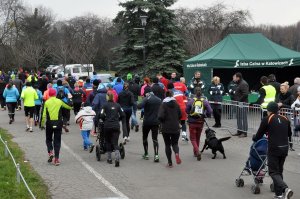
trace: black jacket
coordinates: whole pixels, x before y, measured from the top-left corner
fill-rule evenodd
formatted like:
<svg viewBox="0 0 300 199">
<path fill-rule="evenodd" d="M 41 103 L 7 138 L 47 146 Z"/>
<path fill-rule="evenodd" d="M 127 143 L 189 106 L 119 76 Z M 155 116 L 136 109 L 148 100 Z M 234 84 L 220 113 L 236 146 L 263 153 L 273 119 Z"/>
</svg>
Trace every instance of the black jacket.
<svg viewBox="0 0 300 199">
<path fill-rule="evenodd" d="M 284 104 L 279 108 L 291 108 L 291 105 L 294 103 L 295 99 L 291 92 L 288 91 L 288 92 L 284 94 L 282 93 L 279 94 L 278 98 L 278 102 Z"/>
<path fill-rule="evenodd" d="M 108 101 L 110 102 L 105 103 L 102 108 L 100 114 L 101 119 L 104 120 L 104 128 L 115 129 L 120 129 L 120 120 L 124 121 L 125 116 L 124 112 L 121 107 L 118 103 L 112 102 Z M 123 129 L 124 131 L 124 128 Z"/>
<path fill-rule="evenodd" d="M 153 84 L 151 88 L 153 93 L 154 93 L 154 95 L 158 97 L 162 100 L 165 98 L 165 92 L 163 88 L 157 83 L 155 84 Z"/>
<path fill-rule="evenodd" d="M 228 93 L 230 96 L 232 101 L 237 87 L 237 83 L 232 80 L 228 85 L 227 90 L 228 88 Z"/>
<path fill-rule="evenodd" d="M 275 114 L 270 114 L 272 115 L 263 118 L 262 120 L 259 128 L 256 135 L 253 137 L 253 141 L 257 141 L 263 137 L 263 135 L 268 133 L 268 153 L 269 155 L 282 156 L 286 156 L 288 153 L 289 144 L 289 140 L 292 134 L 291 130 L 290 121 L 285 117 Z"/>
<path fill-rule="evenodd" d="M 152 93 L 151 93 L 143 99 L 141 103 L 137 105 L 138 109 L 140 109 L 144 108 L 144 116 L 143 125 L 146 126 L 158 125 L 159 123 L 158 116 L 158 112 L 160 107 L 161 101 L 159 98 Z"/>
<path fill-rule="evenodd" d="M 140 89 L 141 89 L 139 85 L 139 84 L 136 83 L 132 81 L 130 81 L 129 84 L 129 92 L 130 90 L 133 94 L 135 102 L 136 101 L 138 101 L 138 98 L 140 94 Z"/>
<path fill-rule="evenodd" d="M 131 108 L 134 104 L 134 97 L 132 92 L 128 90 L 124 90 L 120 92 L 118 96 L 118 102 L 122 108 Z"/>
<path fill-rule="evenodd" d="M 181 111 L 179 106 L 174 98 L 166 98 L 161 105 L 160 109 L 159 110 L 158 118 L 162 125 L 162 133 L 177 134 L 181 133 L 180 132 L 180 128 L 179 124 L 181 116 Z"/>
<path fill-rule="evenodd" d="M 249 86 L 247 82 L 245 80 L 241 79 L 241 81 L 240 79 L 238 83 L 237 81 L 237 86 L 234 96 L 234 100 L 240 102 L 248 102 Z"/>
<path fill-rule="evenodd" d="M 85 96 L 85 92 L 81 89 L 77 89 L 79 90 L 73 90 L 72 95 L 73 104 L 74 103 L 82 103 L 82 96 Z"/>
</svg>

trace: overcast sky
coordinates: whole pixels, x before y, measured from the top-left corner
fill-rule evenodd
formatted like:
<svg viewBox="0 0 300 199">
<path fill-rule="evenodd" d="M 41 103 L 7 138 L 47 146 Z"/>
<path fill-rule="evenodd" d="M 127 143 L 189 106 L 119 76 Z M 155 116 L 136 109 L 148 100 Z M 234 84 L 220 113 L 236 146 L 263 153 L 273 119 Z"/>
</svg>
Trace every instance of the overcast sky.
<svg viewBox="0 0 300 199">
<path fill-rule="evenodd" d="M 264 24 L 283 25 L 287 25 L 294 24 L 300 20 L 300 0 L 225 0 L 221 1 L 211 0 L 178 0 L 176 4 L 172 7 L 174 8 L 185 7 L 190 8 L 203 7 L 207 7 L 217 2 L 222 2 L 226 4 L 229 8 L 236 9 L 245 9 L 249 10 L 252 15 L 252 24 L 255 25 Z M 122 0 L 24 0 L 28 6 L 35 7 L 41 5 L 47 8 L 50 8 L 57 20 L 67 19 L 71 18 L 75 16 L 79 16 L 88 13 L 93 13 L 98 15 L 102 17 L 114 18 L 121 7 L 118 6 L 118 2 Z"/>
</svg>

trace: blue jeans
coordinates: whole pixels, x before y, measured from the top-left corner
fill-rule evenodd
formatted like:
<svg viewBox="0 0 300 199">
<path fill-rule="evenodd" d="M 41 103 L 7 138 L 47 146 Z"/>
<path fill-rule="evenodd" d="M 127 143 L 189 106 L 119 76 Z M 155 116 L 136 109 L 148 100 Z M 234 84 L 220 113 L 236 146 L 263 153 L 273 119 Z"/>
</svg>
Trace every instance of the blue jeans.
<svg viewBox="0 0 300 199">
<path fill-rule="evenodd" d="M 83 145 L 84 149 L 86 149 L 93 144 L 89 139 L 90 131 L 91 130 L 81 130 L 81 134 L 83 139 Z"/>
<path fill-rule="evenodd" d="M 131 126 L 135 126 L 138 125 L 137 118 L 136 119 L 137 106 L 137 102 L 135 102 L 132 108 L 131 122 Z"/>
</svg>

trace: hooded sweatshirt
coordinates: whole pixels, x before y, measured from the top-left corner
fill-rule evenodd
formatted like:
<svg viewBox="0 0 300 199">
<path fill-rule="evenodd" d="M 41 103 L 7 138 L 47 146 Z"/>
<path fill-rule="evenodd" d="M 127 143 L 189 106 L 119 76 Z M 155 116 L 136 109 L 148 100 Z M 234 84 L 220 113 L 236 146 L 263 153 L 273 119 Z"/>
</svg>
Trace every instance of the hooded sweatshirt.
<svg viewBox="0 0 300 199">
<path fill-rule="evenodd" d="M 75 117 L 75 122 L 79 124 L 80 128 L 80 130 L 92 130 L 93 126 L 93 120 L 96 114 L 92 109 L 92 107 L 90 106 L 86 106 L 88 107 L 85 107 L 80 111 L 79 112 Z"/>
<path fill-rule="evenodd" d="M 181 116 L 181 111 L 179 106 L 177 103 L 175 98 L 171 97 L 168 97 L 164 99 L 159 110 L 158 117 L 158 118 L 162 125 L 162 133 L 175 134 L 179 134 L 180 132 L 180 128 L 179 124 Z"/>
</svg>

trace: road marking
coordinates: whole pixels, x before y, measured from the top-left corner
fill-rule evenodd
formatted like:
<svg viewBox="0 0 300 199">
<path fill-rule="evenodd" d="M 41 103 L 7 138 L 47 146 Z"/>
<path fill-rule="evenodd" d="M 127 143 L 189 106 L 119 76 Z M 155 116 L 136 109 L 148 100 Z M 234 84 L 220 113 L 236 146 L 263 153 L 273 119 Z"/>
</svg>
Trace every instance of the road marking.
<svg viewBox="0 0 300 199">
<path fill-rule="evenodd" d="M 106 187 L 114 193 L 123 199 L 129 199 L 129 198 L 115 187 L 100 174 L 96 171 L 87 163 L 78 155 L 71 149 L 62 141 L 62 147 L 65 149 L 76 159 L 91 173 Z"/>
</svg>

